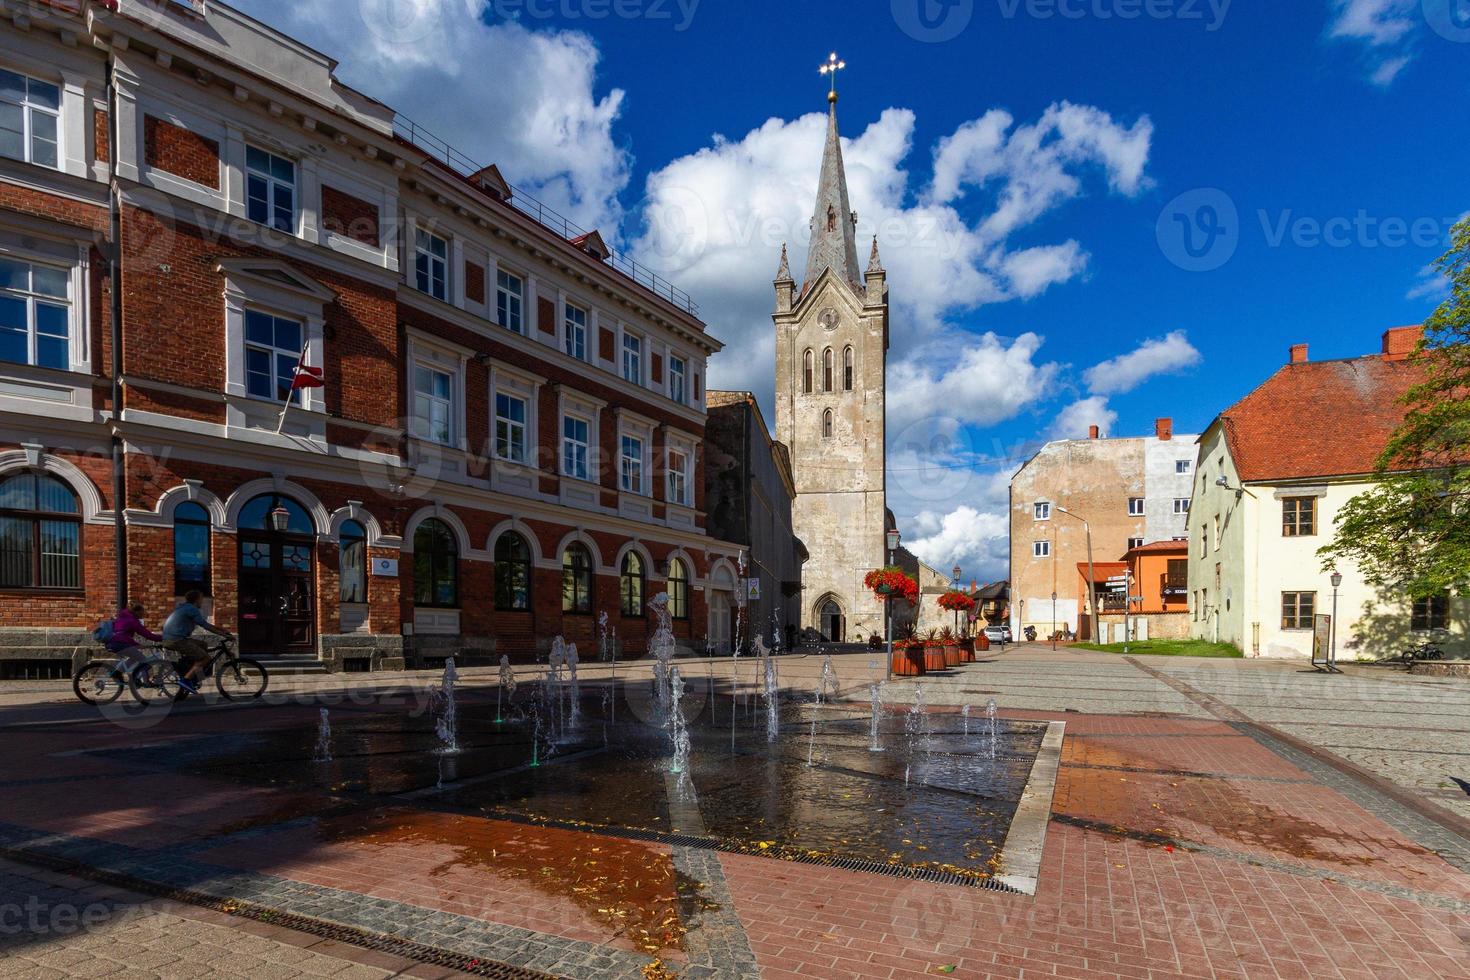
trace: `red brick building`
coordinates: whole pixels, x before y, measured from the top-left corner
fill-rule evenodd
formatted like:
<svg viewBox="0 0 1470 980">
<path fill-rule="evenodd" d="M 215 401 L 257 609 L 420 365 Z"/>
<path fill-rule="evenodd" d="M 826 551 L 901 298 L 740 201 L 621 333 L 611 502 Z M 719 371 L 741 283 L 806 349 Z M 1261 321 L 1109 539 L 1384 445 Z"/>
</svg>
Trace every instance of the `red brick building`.
<svg viewBox="0 0 1470 980">
<path fill-rule="evenodd" d="M 0 133 L 0 671 L 21 675 L 43 661 L 70 661 L 125 588 L 157 620 L 192 586 L 209 594 L 214 616 L 252 653 L 377 666 L 447 653 L 531 655 L 557 634 L 594 647 L 602 620 L 630 653 L 643 649 L 652 595 L 670 592 L 680 638 L 700 644 L 709 631 L 707 589 L 734 586 L 736 547 L 707 537 L 703 504 L 704 364 L 719 348 L 686 295 L 513 190 L 494 167 L 479 168 L 333 77 L 334 61 L 220 4 L 74 0 L 0 27 L 0 109 L 21 128 Z M 320 370 L 325 385 L 288 392 L 298 364 Z M 119 496 L 126 563 L 117 563 Z"/>
</svg>

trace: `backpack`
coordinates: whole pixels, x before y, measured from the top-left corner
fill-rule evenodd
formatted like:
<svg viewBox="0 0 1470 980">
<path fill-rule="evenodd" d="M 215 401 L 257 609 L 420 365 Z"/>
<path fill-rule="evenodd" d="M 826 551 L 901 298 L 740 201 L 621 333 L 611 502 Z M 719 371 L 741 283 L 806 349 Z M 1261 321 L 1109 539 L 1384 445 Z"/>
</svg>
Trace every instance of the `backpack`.
<svg viewBox="0 0 1470 980">
<path fill-rule="evenodd" d="M 114 624 L 113 620 L 109 618 L 101 621 L 94 630 L 92 634 L 94 640 L 99 643 L 106 643 L 111 641 L 114 636 Z"/>
</svg>

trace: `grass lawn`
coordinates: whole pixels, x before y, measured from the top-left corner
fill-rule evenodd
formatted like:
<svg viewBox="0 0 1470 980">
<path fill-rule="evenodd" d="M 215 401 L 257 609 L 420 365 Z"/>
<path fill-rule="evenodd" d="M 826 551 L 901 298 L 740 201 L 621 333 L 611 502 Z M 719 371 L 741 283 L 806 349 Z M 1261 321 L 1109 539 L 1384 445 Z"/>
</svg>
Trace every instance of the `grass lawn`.
<svg viewBox="0 0 1470 980">
<path fill-rule="evenodd" d="M 1128 653 L 1143 655 L 1204 657 L 1209 658 L 1242 658 L 1243 654 L 1239 649 L 1228 643 L 1214 643 L 1202 640 L 1191 639 L 1187 640 L 1158 640 L 1136 641 L 1128 644 Z M 1079 642 L 1075 647 L 1112 653 L 1124 653 L 1124 645 L 1120 643 L 1103 645 Z"/>
</svg>

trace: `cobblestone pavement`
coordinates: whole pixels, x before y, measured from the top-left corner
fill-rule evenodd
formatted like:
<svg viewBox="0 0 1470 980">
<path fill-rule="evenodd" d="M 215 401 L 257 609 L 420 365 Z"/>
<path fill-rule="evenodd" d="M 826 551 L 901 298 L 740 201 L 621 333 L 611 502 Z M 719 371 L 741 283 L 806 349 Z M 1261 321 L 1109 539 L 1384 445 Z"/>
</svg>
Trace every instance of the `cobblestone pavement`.
<svg viewBox="0 0 1470 980">
<path fill-rule="evenodd" d="M 1470 683 L 1349 666 L 1343 678 L 1303 673 L 1303 664 L 1123 657 L 1022 645 L 925 681 L 924 701 L 939 711 L 996 698 L 1005 717 L 1066 720 L 1066 735 L 1036 897 L 515 823 L 392 797 L 366 810 L 325 787 L 277 786 L 218 770 L 175 773 L 135 766 L 108 750 L 186 751 L 191 742 L 242 732 L 309 731 L 319 701 L 366 715 L 414 711 L 433 676 L 282 679 L 270 704 L 239 708 L 199 704 L 138 726 L 65 701 L 69 691 L 0 688 L 0 856 L 71 861 L 160 886 L 242 901 L 461 953 L 575 977 L 638 977 L 658 956 L 663 969 L 698 977 L 1162 977 L 1470 977 L 1470 846 L 1441 780 L 1464 770 Z M 260 934 L 261 924 L 190 906 L 147 905 L 148 911 L 81 934 L 4 936 L 0 976 L 30 976 L 36 953 L 85 964 L 104 935 L 123 951 L 124 969 L 78 976 L 212 976 L 241 971 L 218 962 L 230 939 L 267 940 L 340 966 L 394 975 L 404 964 L 364 961 L 379 954 L 290 932 L 298 943 Z M 883 672 L 879 656 L 857 651 L 833 658 L 844 693 L 860 702 Z M 689 661 L 681 672 L 721 690 L 754 683 L 751 665 Z M 26 864 L 0 864 L 0 928 L 10 894 L 61 886 Z M 821 656 L 781 658 L 782 685 L 808 692 L 821 674 Z M 266 962 L 248 976 L 318 975 L 319 960 L 271 961 L 259 947 L 239 952 Z M 635 883 L 616 906 L 588 883 L 593 863 Z M 493 699 L 493 671 L 466 670 L 465 697 Z M 887 684 L 890 702 L 912 699 L 914 682 Z M 612 668 L 584 664 L 583 684 L 599 684 Z M 641 664 L 617 667 L 622 683 L 648 676 Z M 199 943 L 179 952 L 167 944 L 183 933 Z"/>
</svg>

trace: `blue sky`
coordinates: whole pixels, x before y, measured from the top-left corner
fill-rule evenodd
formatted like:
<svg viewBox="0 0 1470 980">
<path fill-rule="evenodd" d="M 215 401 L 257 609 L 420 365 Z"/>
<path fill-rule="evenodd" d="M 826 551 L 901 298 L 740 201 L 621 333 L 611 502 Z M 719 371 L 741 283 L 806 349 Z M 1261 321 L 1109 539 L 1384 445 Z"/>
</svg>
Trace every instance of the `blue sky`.
<svg viewBox="0 0 1470 980">
<path fill-rule="evenodd" d="M 864 3 L 703 0 L 565 0 L 529 5 L 508 0 L 408 0 L 385 22 L 383 0 L 360 0 L 357 19 L 342 18 L 341 4 L 307 0 L 291 8 L 250 0 L 241 6 L 341 59 L 340 77 L 387 102 L 629 248 L 695 295 L 713 332 L 732 346 L 712 367 L 712 383 L 755 389 L 771 421 L 770 286 L 780 241 L 800 237 L 814 191 L 826 83 L 815 69 L 832 49 L 846 59 L 839 109 L 856 209 L 879 227 L 894 305 L 890 422 L 892 505 L 924 558 L 987 578 L 1004 573 L 1004 480 L 1029 445 L 1100 422 L 1117 434 L 1149 432 L 1154 416 L 1172 415 L 1180 432 L 1195 432 L 1278 366 L 1291 343 L 1309 342 L 1313 359 L 1371 353 L 1383 328 L 1422 320 L 1439 298 L 1422 271 L 1443 249 L 1451 221 L 1466 212 L 1470 115 L 1462 110 L 1470 61 L 1470 5 L 1461 0 L 971 0 L 880 0 Z M 805 249 L 793 240 L 793 269 Z"/>
</svg>

